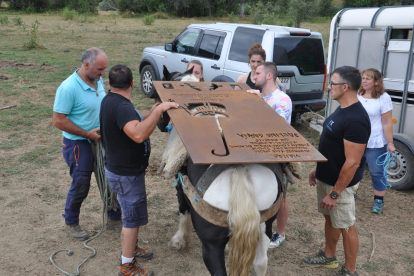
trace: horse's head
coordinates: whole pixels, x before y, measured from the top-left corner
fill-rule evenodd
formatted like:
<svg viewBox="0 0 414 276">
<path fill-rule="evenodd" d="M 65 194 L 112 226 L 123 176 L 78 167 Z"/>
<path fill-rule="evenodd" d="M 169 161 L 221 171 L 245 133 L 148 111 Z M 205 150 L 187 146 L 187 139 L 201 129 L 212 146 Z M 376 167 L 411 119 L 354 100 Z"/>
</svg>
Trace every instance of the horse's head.
<svg viewBox="0 0 414 276">
<path fill-rule="evenodd" d="M 163 80 L 166 81 L 182 81 L 183 79 L 184 78 L 188 76 L 192 76 L 193 68 L 193 67 L 183 73 L 177 72 L 169 72 L 165 65 L 163 67 L 163 76 L 164 74 Z M 188 79 L 185 81 L 198 81 L 198 79 L 196 78 L 188 80 Z"/>
</svg>

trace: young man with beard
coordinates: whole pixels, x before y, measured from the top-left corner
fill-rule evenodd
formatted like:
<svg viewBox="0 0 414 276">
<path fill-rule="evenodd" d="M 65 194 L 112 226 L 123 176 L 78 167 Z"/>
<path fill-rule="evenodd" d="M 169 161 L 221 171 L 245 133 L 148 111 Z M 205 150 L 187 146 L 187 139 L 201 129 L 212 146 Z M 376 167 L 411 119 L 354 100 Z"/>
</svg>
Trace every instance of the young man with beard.
<svg viewBox="0 0 414 276">
<path fill-rule="evenodd" d="M 277 69 L 276 65 L 272 62 L 262 62 L 257 67 L 253 79 L 255 82 L 255 88 L 261 89 L 261 93 L 257 90 L 248 90 L 248 92 L 260 95 L 266 103 L 270 106 L 290 124 L 291 123 L 292 105 L 290 97 L 285 93 L 276 87 Z M 289 212 L 289 203 L 287 197 L 282 199 L 281 207 L 277 215 L 277 225 L 276 232 L 269 236 L 270 240 L 269 248 L 276 248 L 282 244 L 285 240 L 285 226 L 286 228 Z M 275 218 L 272 218 L 267 224 L 267 228 L 266 232 L 272 232 L 271 225 Z"/>
</svg>

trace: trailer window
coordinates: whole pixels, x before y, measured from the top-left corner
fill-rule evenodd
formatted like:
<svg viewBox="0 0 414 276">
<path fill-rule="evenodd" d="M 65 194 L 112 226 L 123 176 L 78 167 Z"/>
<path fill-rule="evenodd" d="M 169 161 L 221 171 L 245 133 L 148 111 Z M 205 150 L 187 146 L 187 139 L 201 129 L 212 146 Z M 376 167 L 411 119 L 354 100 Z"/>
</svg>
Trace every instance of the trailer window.
<svg viewBox="0 0 414 276">
<path fill-rule="evenodd" d="M 324 74 L 324 64 L 325 66 L 324 52 L 321 39 L 294 37 L 296 38 L 275 38 L 274 43 L 274 47 L 273 62 L 277 65 L 293 65 L 297 67 L 301 75 L 311 75 Z"/>
<path fill-rule="evenodd" d="M 407 39 L 411 39 L 412 35 L 412 29 L 392 29 L 391 35 L 390 39 L 402 39 L 406 40 Z"/>
</svg>

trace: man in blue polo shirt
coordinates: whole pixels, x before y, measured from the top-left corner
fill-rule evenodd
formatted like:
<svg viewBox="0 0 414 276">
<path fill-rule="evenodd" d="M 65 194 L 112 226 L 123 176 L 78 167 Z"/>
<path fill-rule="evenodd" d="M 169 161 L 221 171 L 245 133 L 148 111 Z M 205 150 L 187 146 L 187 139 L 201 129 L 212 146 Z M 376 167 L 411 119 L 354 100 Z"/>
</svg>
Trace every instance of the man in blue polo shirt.
<svg viewBox="0 0 414 276">
<path fill-rule="evenodd" d="M 85 240 L 89 238 L 88 233 L 79 227 L 79 216 L 82 203 L 87 196 L 89 191 L 92 172 L 95 171 L 96 177 L 96 141 L 100 141 L 101 137 L 98 133 L 99 129 L 99 114 L 101 102 L 105 95 L 104 85 L 101 76 L 105 74 L 105 70 L 108 66 L 108 59 L 105 53 L 99 48 L 93 47 L 84 52 L 81 59 L 82 63 L 81 68 L 77 70 L 62 83 L 57 90 L 53 110 L 53 125 L 63 131 L 63 144 L 62 151 L 65 160 L 70 169 L 70 174 L 73 180 L 67 196 L 64 215 L 65 221 L 65 230 L 70 236 L 79 240 Z M 114 227 L 118 224 L 122 227 L 121 218 L 121 211 L 108 210 L 108 228 L 121 231 L 121 227 Z"/>
</svg>

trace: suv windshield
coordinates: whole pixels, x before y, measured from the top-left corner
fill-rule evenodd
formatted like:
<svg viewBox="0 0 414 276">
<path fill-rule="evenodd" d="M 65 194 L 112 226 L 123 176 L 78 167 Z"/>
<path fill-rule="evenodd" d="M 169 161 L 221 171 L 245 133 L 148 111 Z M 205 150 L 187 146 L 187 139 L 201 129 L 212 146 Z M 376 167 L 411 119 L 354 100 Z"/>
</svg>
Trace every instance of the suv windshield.
<svg viewBox="0 0 414 276">
<path fill-rule="evenodd" d="M 297 67 L 301 75 L 311 75 L 324 74 L 324 60 L 322 42 L 320 39 L 294 37 L 290 38 L 274 38 L 274 47 L 273 62 L 277 65 L 293 65 Z"/>
<path fill-rule="evenodd" d="M 174 43 L 173 46 L 172 51 L 175 52 L 187 54 L 192 54 L 193 50 L 198 38 L 200 31 L 201 30 L 192 29 L 188 29 L 180 35 Z"/>
</svg>

